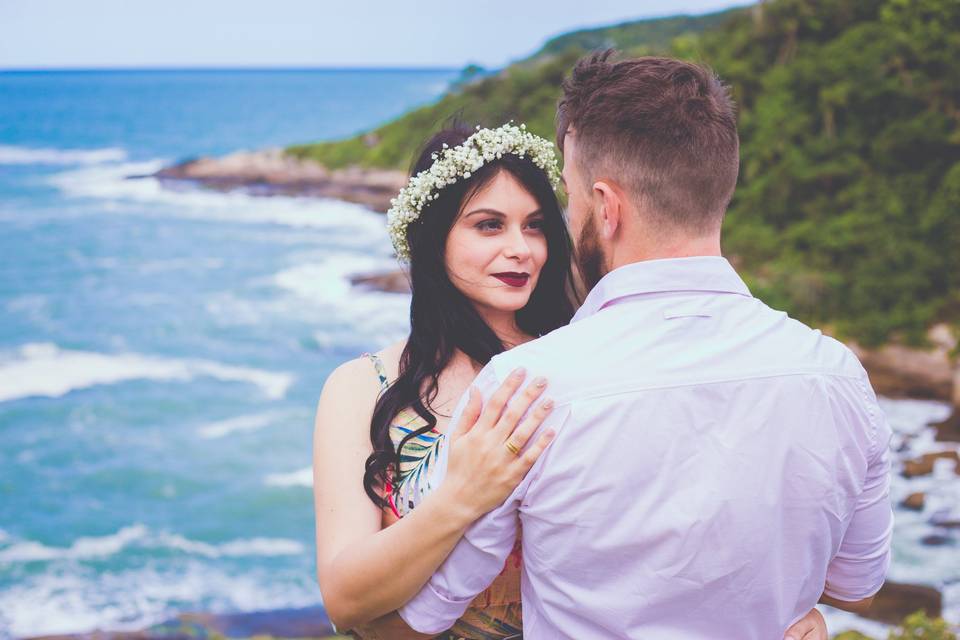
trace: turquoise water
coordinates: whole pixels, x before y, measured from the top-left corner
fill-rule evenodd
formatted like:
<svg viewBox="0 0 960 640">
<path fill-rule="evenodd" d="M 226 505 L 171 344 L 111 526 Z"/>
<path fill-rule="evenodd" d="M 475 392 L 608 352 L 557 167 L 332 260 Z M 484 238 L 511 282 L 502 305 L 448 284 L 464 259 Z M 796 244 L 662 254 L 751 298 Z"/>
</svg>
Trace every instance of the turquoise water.
<svg viewBox="0 0 960 640">
<path fill-rule="evenodd" d="M 314 579 L 310 452 L 313 412 L 324 378 L 338 363 L 403 335 L 408 305 L 405 296 L 350 291 L 346 275 L 392 265 L 382 217 L 358 206 L 330 201 L 163 189 L 152 179 L 127 180 L 184 157 L 347 136 L 438 96 L 456 73 L 451 71 L 154 71 L 126 72 L 0 73 L 0 637 L 137 626 L 183 610 L 237 611 L 317 604 L 320 598 Z"/>
</svg>

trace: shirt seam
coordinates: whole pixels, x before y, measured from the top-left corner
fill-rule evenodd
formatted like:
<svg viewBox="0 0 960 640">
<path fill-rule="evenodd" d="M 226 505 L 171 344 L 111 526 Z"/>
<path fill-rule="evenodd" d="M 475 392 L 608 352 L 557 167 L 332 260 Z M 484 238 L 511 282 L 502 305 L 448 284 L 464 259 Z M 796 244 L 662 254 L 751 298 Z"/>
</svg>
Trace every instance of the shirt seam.
<svg viewBox="0 0 960 640">
<path fill-rule="evenodd" d="M 822 376 L 828 378 L 837 378 L 849 380 L 858 380 L 858 376 L 854 374 L 830 373 L 820 370 L 788 371 L 787 372 L 779 371 L 747 376 L 708 378 L 693 381 L 662 384 L 622 387 L 616 386 L 600 388 L 596 392 L 583 395 L 570 395 L 553 397 L 556 406 L 567 404 L 578 401 L 589 400 L 641 391 L 657 391 L 744 381 L 786 377 L 809 376 Z"/>
<path fill-rule="evenodd" d="M 871 462 L 874 460 L 879 448 L 878 436 L 879 426 L 874 409 L 874 403 L 872 402 L 865 382 L 861 376 L 857 376 L 857 381 L 863 396 L 869 419 L 871 431 L 870 438 L 871 443 L 868 458 Z"/>
</svg>

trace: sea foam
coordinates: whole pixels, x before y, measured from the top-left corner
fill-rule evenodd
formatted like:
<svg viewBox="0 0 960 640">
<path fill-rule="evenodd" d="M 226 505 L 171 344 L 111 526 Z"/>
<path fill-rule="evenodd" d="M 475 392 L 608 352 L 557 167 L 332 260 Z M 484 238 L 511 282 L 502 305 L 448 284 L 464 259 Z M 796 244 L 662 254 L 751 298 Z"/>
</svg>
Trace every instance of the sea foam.
<svg viewBox="0 0 960 640">
<path fill-rule="evenodd" d="M 256 414 L 244 415 L 205 424 L 198 429 L 198 433 L 204 438 L 209 439 L 220 438 L 235 432 L 249 431 L 264 428 L 285 418 L 288 414 L 284 412 L 266 412 Z"/>
<path fill-rule="evenodd" d="M 74 564 L 65 565 L 61 571 L 26 576 L 11 587 L 0 592 L 0 639 L 5 640 L 24 636 L 87 632 L 95 629 L 136 630 L 167 620 L 179 613 L 183 603 L 202 603 L 206 611 L 245 611 L 312 606 L 320 603 L 319 590 L 312 580 L 278 580 L 274 572 L 257 571 L 237 573 L 222 566 L 199 560 L 188 560 L 184 565 L 174 568 L 150 565 L 132 570 L 102 573 Z"/>
<path fill-rule="evenodd" d="M 190 555 L 208 558 L 295 555 L 303 553 L 306 548 L 299 542 L 291 539 L 262 537 L 232 540 L 220 543 L 211 543 L 189 539 L 179 534 L 163 531 L 155 532 L 139 522 L 122 528 L 115 533 L 103 536 L 79 537 L 68 547 L 50 546 L 31 540 L 18 540 L 11 536 L 8 540 L 9 544 L 0 550 L 0 562 L 9 563 L 46 562 L 62 560 L 79 561 L 110 557 L 130 548 L 174 550 Z"/>
<path fill-rule="evenodd" d="M 36 148 L 4 145 L 0 145 L 0 165 L 89 165 L 113 162 L 121 162 L 127 159 L 127 155 L 124 149 L 114 147 L 94 149 L 76 149 Z"/>
<path fill-rule="evenodd" d="M 99 199 L 109 203 L 128 202 L 162 206 L 163 215 L 246 224 L 277 224 L 297 228 L 318 229 L 333 235 L 339 246 L 351 247 L 358 239 L 365 245 L 370 237 L 380 237 L 382 248 L 388 248 L 384 217 L 361 205 L 337 200 L 276 195 L 268 197 L 252 195 L 241 190 L 225 192 L 211 190 L 186 182 L 172 182 L 165 184 L 151 175 L 170 163 L 163 158 L 149 161 L 79 167 L 50 176 L 47 181 L 68 196 Z"/>
<path fill-rule="evenodd" d="M 269 486 L 292 487 L 302 487 L 313 488 L 313 474 L 311 466 L 287 473 L 277 473 L 266 476 L 264 483 Z"/>
<path fill-rule="evenodd" d="M 283 398 L 293 381 L 292 374 L 266 371 L 254 368 L 233 366 L 206 360 L 169 358 L 130 353 L 112 354 L 62 349 L 51 343 L 30 343 L 22 346 L 13 353 L 0 356 L 0 402 L 33 396 L 60 397 L 74 390 L 138 379 L 185 382 L 204 376 L 226 381 L 244 382 L 255 385 L 270 399 Z"/>
</svg>

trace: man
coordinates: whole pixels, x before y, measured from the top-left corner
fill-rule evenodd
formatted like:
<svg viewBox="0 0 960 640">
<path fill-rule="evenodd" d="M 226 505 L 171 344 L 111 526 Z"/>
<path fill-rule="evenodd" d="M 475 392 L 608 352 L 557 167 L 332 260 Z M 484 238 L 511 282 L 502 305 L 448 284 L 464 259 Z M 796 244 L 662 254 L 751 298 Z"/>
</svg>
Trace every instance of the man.
<svg viewBox="0 0 960 640">
<path fill-rule="evenodd" d="M 548 378 L 555 408 L 543 425 L 557 435 L 509 500 L 473 525 L 427 585 L 398 613 L 411 628 L 429 634 L 446 630 L 500 571 L 522 524 L 524 638 L 531 638 L 777 639 L 819 601 L 861 611 L 881 587 L 889 562 L 892 515 L 889 503 L 889 431 L 862 366 L 846 347 L 756 300 L 720 252 L 720 224 L 735 187 L 739 163 L 734 110 L 726 90 L 711 73 L 694 64 L 658 57 L 613 62 L 609 52 L 581 59 L 565 86 L 558 113 L 557 141 L 563 152 L 569 223 L 589 295 L 569 326 L 495 357 L 474 384 L 487 399 L 517 366 Z"/>
</svg>

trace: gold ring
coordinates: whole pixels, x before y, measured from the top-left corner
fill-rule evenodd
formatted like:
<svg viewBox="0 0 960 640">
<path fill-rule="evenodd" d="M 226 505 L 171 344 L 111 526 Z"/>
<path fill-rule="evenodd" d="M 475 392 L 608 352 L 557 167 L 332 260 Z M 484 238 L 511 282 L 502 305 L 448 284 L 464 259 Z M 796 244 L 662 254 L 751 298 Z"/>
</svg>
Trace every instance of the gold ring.
<svg viewBox="0 0 960 640">
<path fill-rule="evenodd" d="M 511 442 L 506 440 L 505 445 L 506 447 L 513 455 L 518 456 L 520 453 L 520 448 Z"/>
</svg>

